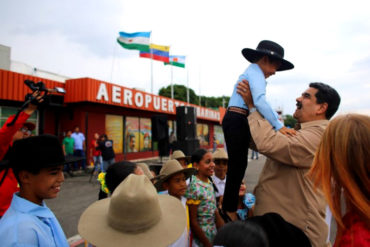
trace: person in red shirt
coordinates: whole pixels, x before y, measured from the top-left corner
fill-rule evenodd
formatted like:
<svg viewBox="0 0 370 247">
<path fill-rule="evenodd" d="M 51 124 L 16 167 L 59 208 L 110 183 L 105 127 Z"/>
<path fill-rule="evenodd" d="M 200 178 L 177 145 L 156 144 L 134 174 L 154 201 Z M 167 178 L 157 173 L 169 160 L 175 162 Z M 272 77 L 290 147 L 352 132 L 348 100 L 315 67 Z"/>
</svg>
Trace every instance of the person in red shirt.
<svg viewBox="0 0 370 247">
<path fill-rule="evenodd" d="M 323 192 L 334 217 L 337 223 L 338 228 L 334 247 L 370 246 L 370 176 L 369 178 L 370 170 L 370 116 L 355 114 L 348 114 L 333 118 L 326 129 L 314 159 L 309 175 L 315 183 Z M 342 201 L 346 203 L 345 210 L 342 207 Z M 341 212 L 345 212 L 343 217 Z"/>
<path fill-rule="evenodd" d="M 92 159 L 94 166 L 94 171 L 97 171 L 98 167 L 98 165 L 100 165 L 100 169 L 103 173 L 103 164 L 102 160 L 101 151 L 96 149 L 99 145 L 98 143 L 100 135 L 97 132 L 96 134 L 95 132 L 94 137 L 90 144 L 90 156 Z"/>
<path fill-rule="evenodd" d="M 15 116 L 16 115 L 10 116 L 0 130 L 0 160 L 3 160 L 9 148 L 13 142 L 20 139 L 29 137 L 31 135 L 31 131 L 35 128 L 35 124 L 28 122 L 26 122 L 30 116 L 34 113 L 38 106 L 30 103 L 19 115 L 17 119 L 13 125 L 9 126 L 8 127 L 8 123 L 12 122 Z M 9 207 L 14 193 L 19 191 L 18 183 L 11 168 L 7 168 L 3 169 L 1 167 L 0 174 L 0 217 L 4 216 L 3 215 Z M 37 99 L 40 103 L 42 101 L 41 96 L 37 97 Z M 32 95 L 35 97 L 39 94 L 36 92 Z"/>
</svg>

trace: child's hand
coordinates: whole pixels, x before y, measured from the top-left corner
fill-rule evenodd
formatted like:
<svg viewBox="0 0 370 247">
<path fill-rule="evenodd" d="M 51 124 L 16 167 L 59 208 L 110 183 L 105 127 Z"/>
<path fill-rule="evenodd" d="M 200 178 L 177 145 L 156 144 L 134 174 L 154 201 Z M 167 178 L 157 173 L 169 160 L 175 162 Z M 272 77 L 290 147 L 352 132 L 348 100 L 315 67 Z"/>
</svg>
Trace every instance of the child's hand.
<svg viewBox="0 0 370 247">
<path fill-rule="evenodd" d="M 296 135 L 296 131 L 294 129 L 290 129 L 284 126 L 285 127 L 283 127 L 278 131 L 281 133 L 287 136 L 294 136 Z"/>
</svg>

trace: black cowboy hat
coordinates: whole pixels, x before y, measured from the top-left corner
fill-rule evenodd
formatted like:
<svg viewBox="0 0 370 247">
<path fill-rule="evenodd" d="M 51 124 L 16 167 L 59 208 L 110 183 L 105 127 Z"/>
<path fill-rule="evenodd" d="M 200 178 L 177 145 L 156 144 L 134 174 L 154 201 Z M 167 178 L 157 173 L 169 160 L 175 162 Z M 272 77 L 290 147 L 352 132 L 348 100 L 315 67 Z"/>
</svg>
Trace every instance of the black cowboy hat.
<svg viewBox="0 0 370 247">
<path fill-rule="evenodd" d="M 284 59 L 283 60 L 284 55 L 284 51 L 283 47 L 276 43 L 272 41 L 266 40 L 264 40 L 260 42 L 255 50 L 248 48 L 244 48 L 242 51 L 243 56 L 250 62 L 253 63 L 262 55 L 267 55 L 271 57 L 276 58 L 281 61 L 281 66 L 276 70 L 278 71 L 282 71 L 292 69 L 294 68 L 294 65 L 290 62 Z"/>
<path fill-rule="evenodd" d="M 9 167 L 18 170 L 31 170 L 44 168 L 56 166 L 74 162 L 82 159 L 80 158 L 71 158 L 66 159 L 61 145 L 57 137 L 52 135 L 45 134 L 43 135 L 35 136 L 15 141 L 6 156 L 5 159 L 0 162 L 0 165 L 4 167 Z"/>
</svg>

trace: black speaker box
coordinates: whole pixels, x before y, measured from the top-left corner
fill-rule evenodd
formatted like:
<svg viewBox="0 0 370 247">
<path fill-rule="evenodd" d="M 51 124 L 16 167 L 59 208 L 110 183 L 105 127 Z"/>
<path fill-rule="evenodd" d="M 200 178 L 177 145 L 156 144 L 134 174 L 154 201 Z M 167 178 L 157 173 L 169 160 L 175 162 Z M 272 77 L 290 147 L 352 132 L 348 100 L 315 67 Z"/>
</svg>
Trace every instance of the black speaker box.
<svg viewBox="0 0 370 247">
<path fill-rule="evenodd" d="M 177 133 L 177 139 L 178 141 L 182 141 L 190 139 L 195 139 L 196 137 L 196 110 L 194 107 L 186 106 L 179 106 L 181 107 L 176 107 L 176 111 Z"/>
<path fill-rule="evenodd" d="M 165 139 L 160 139 L 158 142 L 158 148 L 159 156 L 161 157 L 165 156 L 169 156 L 170 149 L 169 148 L 169 143 L 168 138 L 163 138 Z"/>
<path fill-rule="evenodd" d="M 151 119 L 152 123 L 152 140 L 155 141 L 159 141 L 163 139 L 168 139 L 168 130 L 169 132 L 168 125 L 168 119 L 166 115 L 155 115 L 154 117 L 153 115 Z"/>
<path fill-rule="evenodd" d="M 183 151 L 186 156 L 191 156 L 196 150 L 200 148 L 200 146 L 199 139 L 195 138 L 193 139 L 189 139 L 177 142 L 178 148 L 182 151 Z"/>
</svg>

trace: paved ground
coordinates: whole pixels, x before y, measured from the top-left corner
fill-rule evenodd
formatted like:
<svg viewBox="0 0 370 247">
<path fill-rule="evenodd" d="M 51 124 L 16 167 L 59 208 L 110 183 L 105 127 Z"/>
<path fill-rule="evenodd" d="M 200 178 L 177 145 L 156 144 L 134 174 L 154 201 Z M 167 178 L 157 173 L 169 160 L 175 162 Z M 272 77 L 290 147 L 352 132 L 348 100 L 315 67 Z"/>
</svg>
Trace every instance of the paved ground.
<svg viewBox="0 0 370 247">
<path fill-rule="evenodd" d="M 98 195 L 99 185 L 95 178 L 89 183 L 90 176 L 82 173 L 80 176 L 70 177 L 67 175 L 61 191 L 56 199 L 48 200 L 46 202 L 58 219 L 67 237 L 70 238 L 78 234 L 77 231 L 77 226 L 79 218 L 83 211 L 92 203 L 98 199 Z M 245 177 L 248 191 L 252 192 L 258 180 L 259 175 L 263 167 L 265 159 L 262 155 L 258 160 L 250 160 Z M 158 165 L 158 160 L 147 160 L 147 164 Z M 335 233 L 335 227 L 332 231 L 332 237 Z"/>
</svg>

